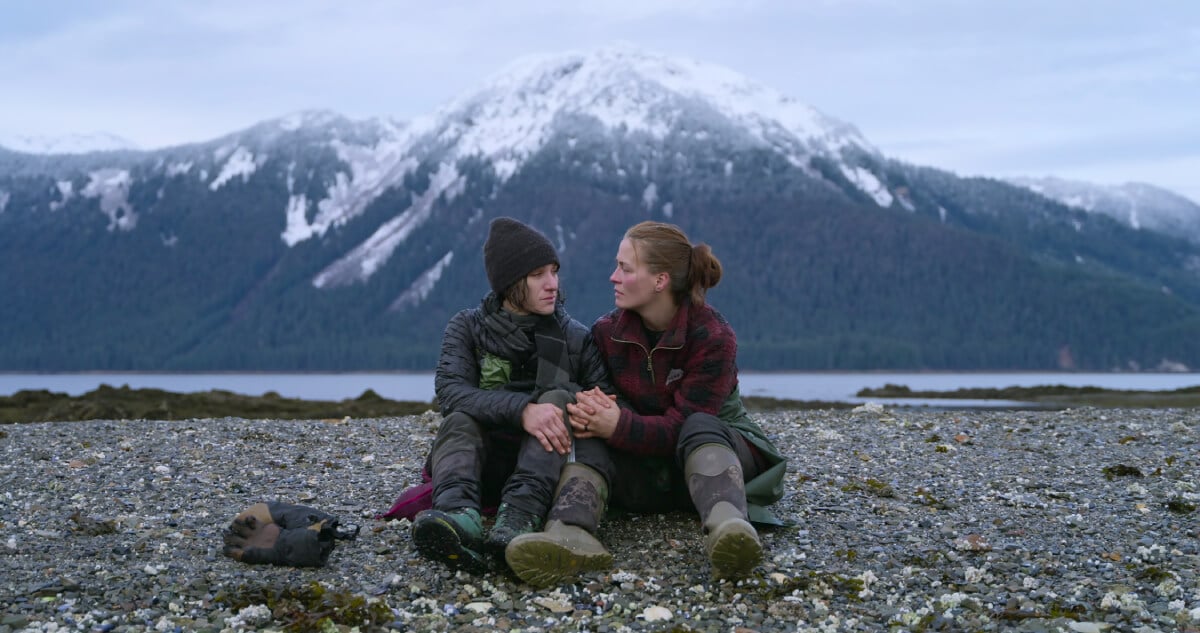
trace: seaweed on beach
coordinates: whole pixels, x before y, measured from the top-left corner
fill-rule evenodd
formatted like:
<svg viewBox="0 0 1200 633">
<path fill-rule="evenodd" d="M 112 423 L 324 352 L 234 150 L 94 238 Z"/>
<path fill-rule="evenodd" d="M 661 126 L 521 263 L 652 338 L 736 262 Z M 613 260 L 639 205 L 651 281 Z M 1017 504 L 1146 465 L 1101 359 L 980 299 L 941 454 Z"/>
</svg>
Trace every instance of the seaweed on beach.
<svg viewBox="0 0 1200 633">
<path fill-rule="evenodd" d="M 1123 390 L 1090 386 L 1074 387 L 1059 384 L 1029 387 L 983 388 L 962 388 L 944 391 L 928 390 L 913 390 L 907 386 L 888 383 L 882 387 L 861 389 L 856 395 L 864 398 L 1001 400 L 1064 406 L 1087 406 L 1117 408 L 1179 408 L 1200 407 L 1200 385 L 1167 391 Z"/>
<path fill-rule="evenodd" d="M 0 423 L 93 420 L 97 419 L 128 420 L 138 419 L 175 420 L 202 418 L 237 417 L 249 419 L 334 419 L 417 415 L 437 407 L 436 403 L 387 400 L 369 389 L 356 398 L 337 401 L 319 401 L 285 398 L 273 392 L 256 397 L 222 390 L 188 393 L 176 393 L 158 389 L 132 389 L 127 386 L 117 387 L 102 385 L 96 389 L 78 396 L 44 390 L 23 390 L 11 396 L 0 397 Z"/>
<path fill-rule="evenodd" d="M 321 419 L 366 418 L 417 415 L 438 408 L 436 401 L 425 402 L 389 400 L 368 389 L 356 398 L 337 401 L 318 401 L 282 397 L 273 391 L 257 397 L 221 390 L 187 393 L 179 393 L 149 388 L 133 389 L 127 386 L 113 387 L 105 384 L 92 391 L 76 396 L 45 390 L 25 390 L 0 398 L 0 423 L 94 420 L 98 419 L 129 420 L 137 419 L 176 420 L 203 418 L 238 417 L 248 419 Z M 743 402 L 752 413 L 784 410 L 845 408 L 853 405 L 834 402 L 808 402 L 762 397 L 746 397 Z"/>
<path fill-rule="evenodd" d="M 745 407 L 751 412 L 763 412 L 805 410 L 846 409 L 858 406 L 852 403 L 831 401 L 806 401 L 757 396 L 743 396 L 742 400 Z"/>
<path fill-rule="evenodd" d="M 1123 464 L 1117 464 L 1110 466 L 1103 467 L 1102 471 L 1108 481 L 1112 481 L 1119 477 L 1132 477 L 1141 478 L 1145 476 L 1138 468 Z"/>
<path fill-rule="evenodd" d="M 243 586 L 231 592 L 221 592 L 215 597 L 215 601 L 237 611 L 256 605 L 264 605 L 270 609 L 271 618 L 283 624 L 284 631 L 339 630 L 337 625 L 375 630 L 381 630 L 394 618 L 390 607 L 381 599 L 346 591 L 331 590 L 319 582 L 314 581 L 304 585 L 279 587 Z"/>
</svg>

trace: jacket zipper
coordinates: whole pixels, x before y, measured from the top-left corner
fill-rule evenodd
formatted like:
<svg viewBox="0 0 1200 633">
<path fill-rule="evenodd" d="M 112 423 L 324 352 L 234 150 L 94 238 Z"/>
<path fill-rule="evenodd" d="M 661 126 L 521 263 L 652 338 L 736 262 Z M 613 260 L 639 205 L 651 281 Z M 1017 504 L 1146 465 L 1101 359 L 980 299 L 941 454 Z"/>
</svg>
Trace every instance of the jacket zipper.
<svg viewBox="0 0 1200 633">
<path fill-rule="evenodd" d="M 656 345 L 653 349 L 647 350 L 645 346 L 638 342 L 616 338 L 614 335 L 610 335 L 610 339 L 616 342 L 636 345 L 643 350 L 647 358 L 646 362 L 648 371 L 651 379 L 651 384 L 654 385 L 656 381 L 652 363 L 652 352 L 660 349 L 667 350 L 677 350 L 682 348 L 682 345 L 674 347 L 663 347 Z"/>
</svg>

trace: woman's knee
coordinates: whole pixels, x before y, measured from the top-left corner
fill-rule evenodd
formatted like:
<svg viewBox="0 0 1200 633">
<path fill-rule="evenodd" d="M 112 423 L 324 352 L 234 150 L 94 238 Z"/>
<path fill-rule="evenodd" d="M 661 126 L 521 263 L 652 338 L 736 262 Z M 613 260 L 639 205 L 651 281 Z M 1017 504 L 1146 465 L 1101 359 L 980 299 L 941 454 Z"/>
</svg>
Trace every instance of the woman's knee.
<svg viewBox="0 0 1200 633">
<path fill-rule="evenodd" d="M 570 391 L 562 389 L 555 389 L 543 393 L 537 400 L 538 403 L 551 403 L 564 408 L 567 404 L 576 402 L 574 396 Z"/>
<path fill-rule="evenodd" d="M 690 444 L 717 443 L 728 445 L 734 440 L 734 432 L 729 425 L 717 417 L 706 413 L 694 413 L 686 418 L 681 428 L 679 439 L 680 444 L 686 443 Z"/>
<path fill-rule="evenodd" d="M 517 458 L 517 469 L 526 472 L 550 473 L 551 477 L 556 478 L 558 472 L 567 460 L 567 456 L 562 455 L 555 451 L 547 451 L 538 439 L 531 435 L 526 434 L 522 437 Z"/>
<path fill-rule="evenodd" d="M 713 415 L 706 413 L 693 413 L 686 418 L 681 428 L 681 434 L 688 433 L 718 432 L 722 429 L 727 426 L 721 419 Z"/>
<path fill-rule="evenodd" d="M 688 455 L 697 448 L 705 444 L 719 444 L 733 449 L 738 438 L 735 431 L 725 422 L 713 415 L 704 413 L 694 413 L 686 418 L 682 426 L 676 447 L 678 463 L 682 466 Z"/>
<path fill-rule="evenodd" d="M 461 412 L 455 412 L 444 418 L 439 427 L 434 443 L 435 450 L 439 445 L 450 443 L 460 445 L 465 442 L 474 445 L 482 446 L 484 442 L 484 428 L 480 423 L 470 416 Z"/>
</svg>

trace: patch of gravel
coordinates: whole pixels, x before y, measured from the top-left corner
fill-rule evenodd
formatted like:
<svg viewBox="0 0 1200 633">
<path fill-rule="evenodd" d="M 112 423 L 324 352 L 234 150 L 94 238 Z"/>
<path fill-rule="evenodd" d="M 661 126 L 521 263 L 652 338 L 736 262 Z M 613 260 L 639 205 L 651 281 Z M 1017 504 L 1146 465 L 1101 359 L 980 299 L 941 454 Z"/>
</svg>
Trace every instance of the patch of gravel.
<svg viewBox="0 0 1200 633">
<path fill-rule="evenodd" d="M 694 515 L 611 516 L 600 536 L 614 553 L 614 569 L 571 585 L 538 591 L 499 571 L 478 577 L 455 573 L 415 556 L 407 523 L 374 520 L 417 475 L 440 418 L 436 415 L 331 421 L 255 421 L 231 418 L 178 421 L 107 421 L 0 425 L 0 631 L 233 631 L 270 628 L 363 630 L 684 631 L 1200 631 L 1200 412 L 1188 410 L 948 411 L 862 407 L 856 410 L 778 412 L 756 417 L 791 459 L 787 496 L 774 510 L 796 526 L 763 533 L 767 559 L 751 579 L 736 583 L 712 581 Z M 240 509 L 267 498 L 309 504 L 363 526 L 357 541 L 339 543 L 326 568 L 304 569 L 247 566 L 220 556 L 221 532 Z"/>
</svg>

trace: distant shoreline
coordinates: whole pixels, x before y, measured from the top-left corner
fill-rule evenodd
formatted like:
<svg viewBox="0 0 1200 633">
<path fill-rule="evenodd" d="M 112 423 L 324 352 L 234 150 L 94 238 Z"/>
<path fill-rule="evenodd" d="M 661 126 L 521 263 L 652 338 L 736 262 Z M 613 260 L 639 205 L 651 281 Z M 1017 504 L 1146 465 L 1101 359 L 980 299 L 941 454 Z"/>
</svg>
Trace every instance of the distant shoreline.
<svg viewBox="0 0 1200 633">
<path fill-rule="evenodd" d="M 156 389 L 103 386 L 78 396 L 44 390 L 25 390 L 0 398 L 0 423 L 63 422 L 102 419 L 139 419 L 172 420 L 202 418 L 240 417 L 250 419 L 318 419 L 369 418 L 416 415 L 438 408 L 435 401 L 388 400 L 368 388 L 358 397 L 336 401 L 287 398 L 271 393 L 260 396 L 249 396 L 222 390 L 182 393 Z M 749 397 L 744 399 L 748 408 L 756 412 L 798 409 L 840 409 L 856 406 L 852 403 L 801 401 L 771 398 Z"/>
<path fill-rule="evenodd" d="M 915 391 L 906 386 L 889 384 L 881 388 L 860 390 L 856 395 L 866 398 L 934 398 L 945 399 L 1002 400 L 1022 402 L 1050 407 L 1087 406 L 1110 408 L 1185 408 L 1200 407 L 1200 385 L 1167 391 L 1107 389 L 1094 387 L 1075 387 L 1060 385 L 1051 385 L 1034 387 L 982 388 L 966 388 L 949 391 Z"/>
<path fill-rule="evenodd" d="M 150 388 L 101 386 L 78 396 L 46 390 L 22 390 L 10 396 L 0 396 L 0 423 L 12 423 L 106 419 L 140 419 L 173 420 L 199 418 L 237 417 L 249 419 L 323 419 L 364 418 L 417 415 L 437 408 L 436 401 L 393 400 L 382 397 L 369 388 L 356 397 L 339 400 L 313 400 L 283 397 L 273 392 L 252 396 L 219 389 L 186 393 Z M 894 408 L 915 408 L 931 410 L 958 409 L 1046 410 L 1088 406 L 1104 408 L 1200 408 L 1200 386 L 1167 391 L 1122 390 L 1067 386 L 1015 387 L 1000 389 L 961 389 L 950 391 L 915 391 L 903 385 L 889 384 L 879 389 L 862 389 L 856 395 L 861 398 L 892 399 L 882 406 Z M 803 400 L 757 396 L 743 396 L 743 401 L 751 412 L 856 408 L 864 403 L 832 400 Z M 946 404 L 928 404 L 930 399 L 945 400 Z"/>
<path fill-rule="evenodd" d="M 45 390 L 79 397 L 104 385 L 137 389 L 153 389 L 182 394 L 219 390 L 252 397 L 274 394 L 300 400 L 337 402 L 355 399 L 369 389 L 387 400 L 410 402 L 430 402 L 436 397 L 433 371 L 355 372 L 332 373 L 314 372 L 141 372 L 91 372 L 81 373 L 24 373 L 0 372 L 0 398 L 25 390 Z M 998 372 L 904 372 L 882 371 L 856 372 L 768 372 L 742 371 L 739 376 L 742 397 L 801 403 L 807 408 L 865 403 L 872 400 L 858 395 L 861 390 L 882 388 L 889 384 L 908 386 L 913 392 L 950 393 L 959 388 L 981 389 L 1053 385 L 1090 386 L 1113 390 L 1168 391 L 1200 384 L 1200 375 L 1171 373 Z M 1035 403 L 991 400 L 966 401 L 956 395 L 949 398 L 920 399 L 909 397 L 890 398 L 881 404 L 897 407 L 921 407 L 963 409 L 1029 407 Z M 776 408 L 774 403 L 763 407 Z"/>
</svg>

